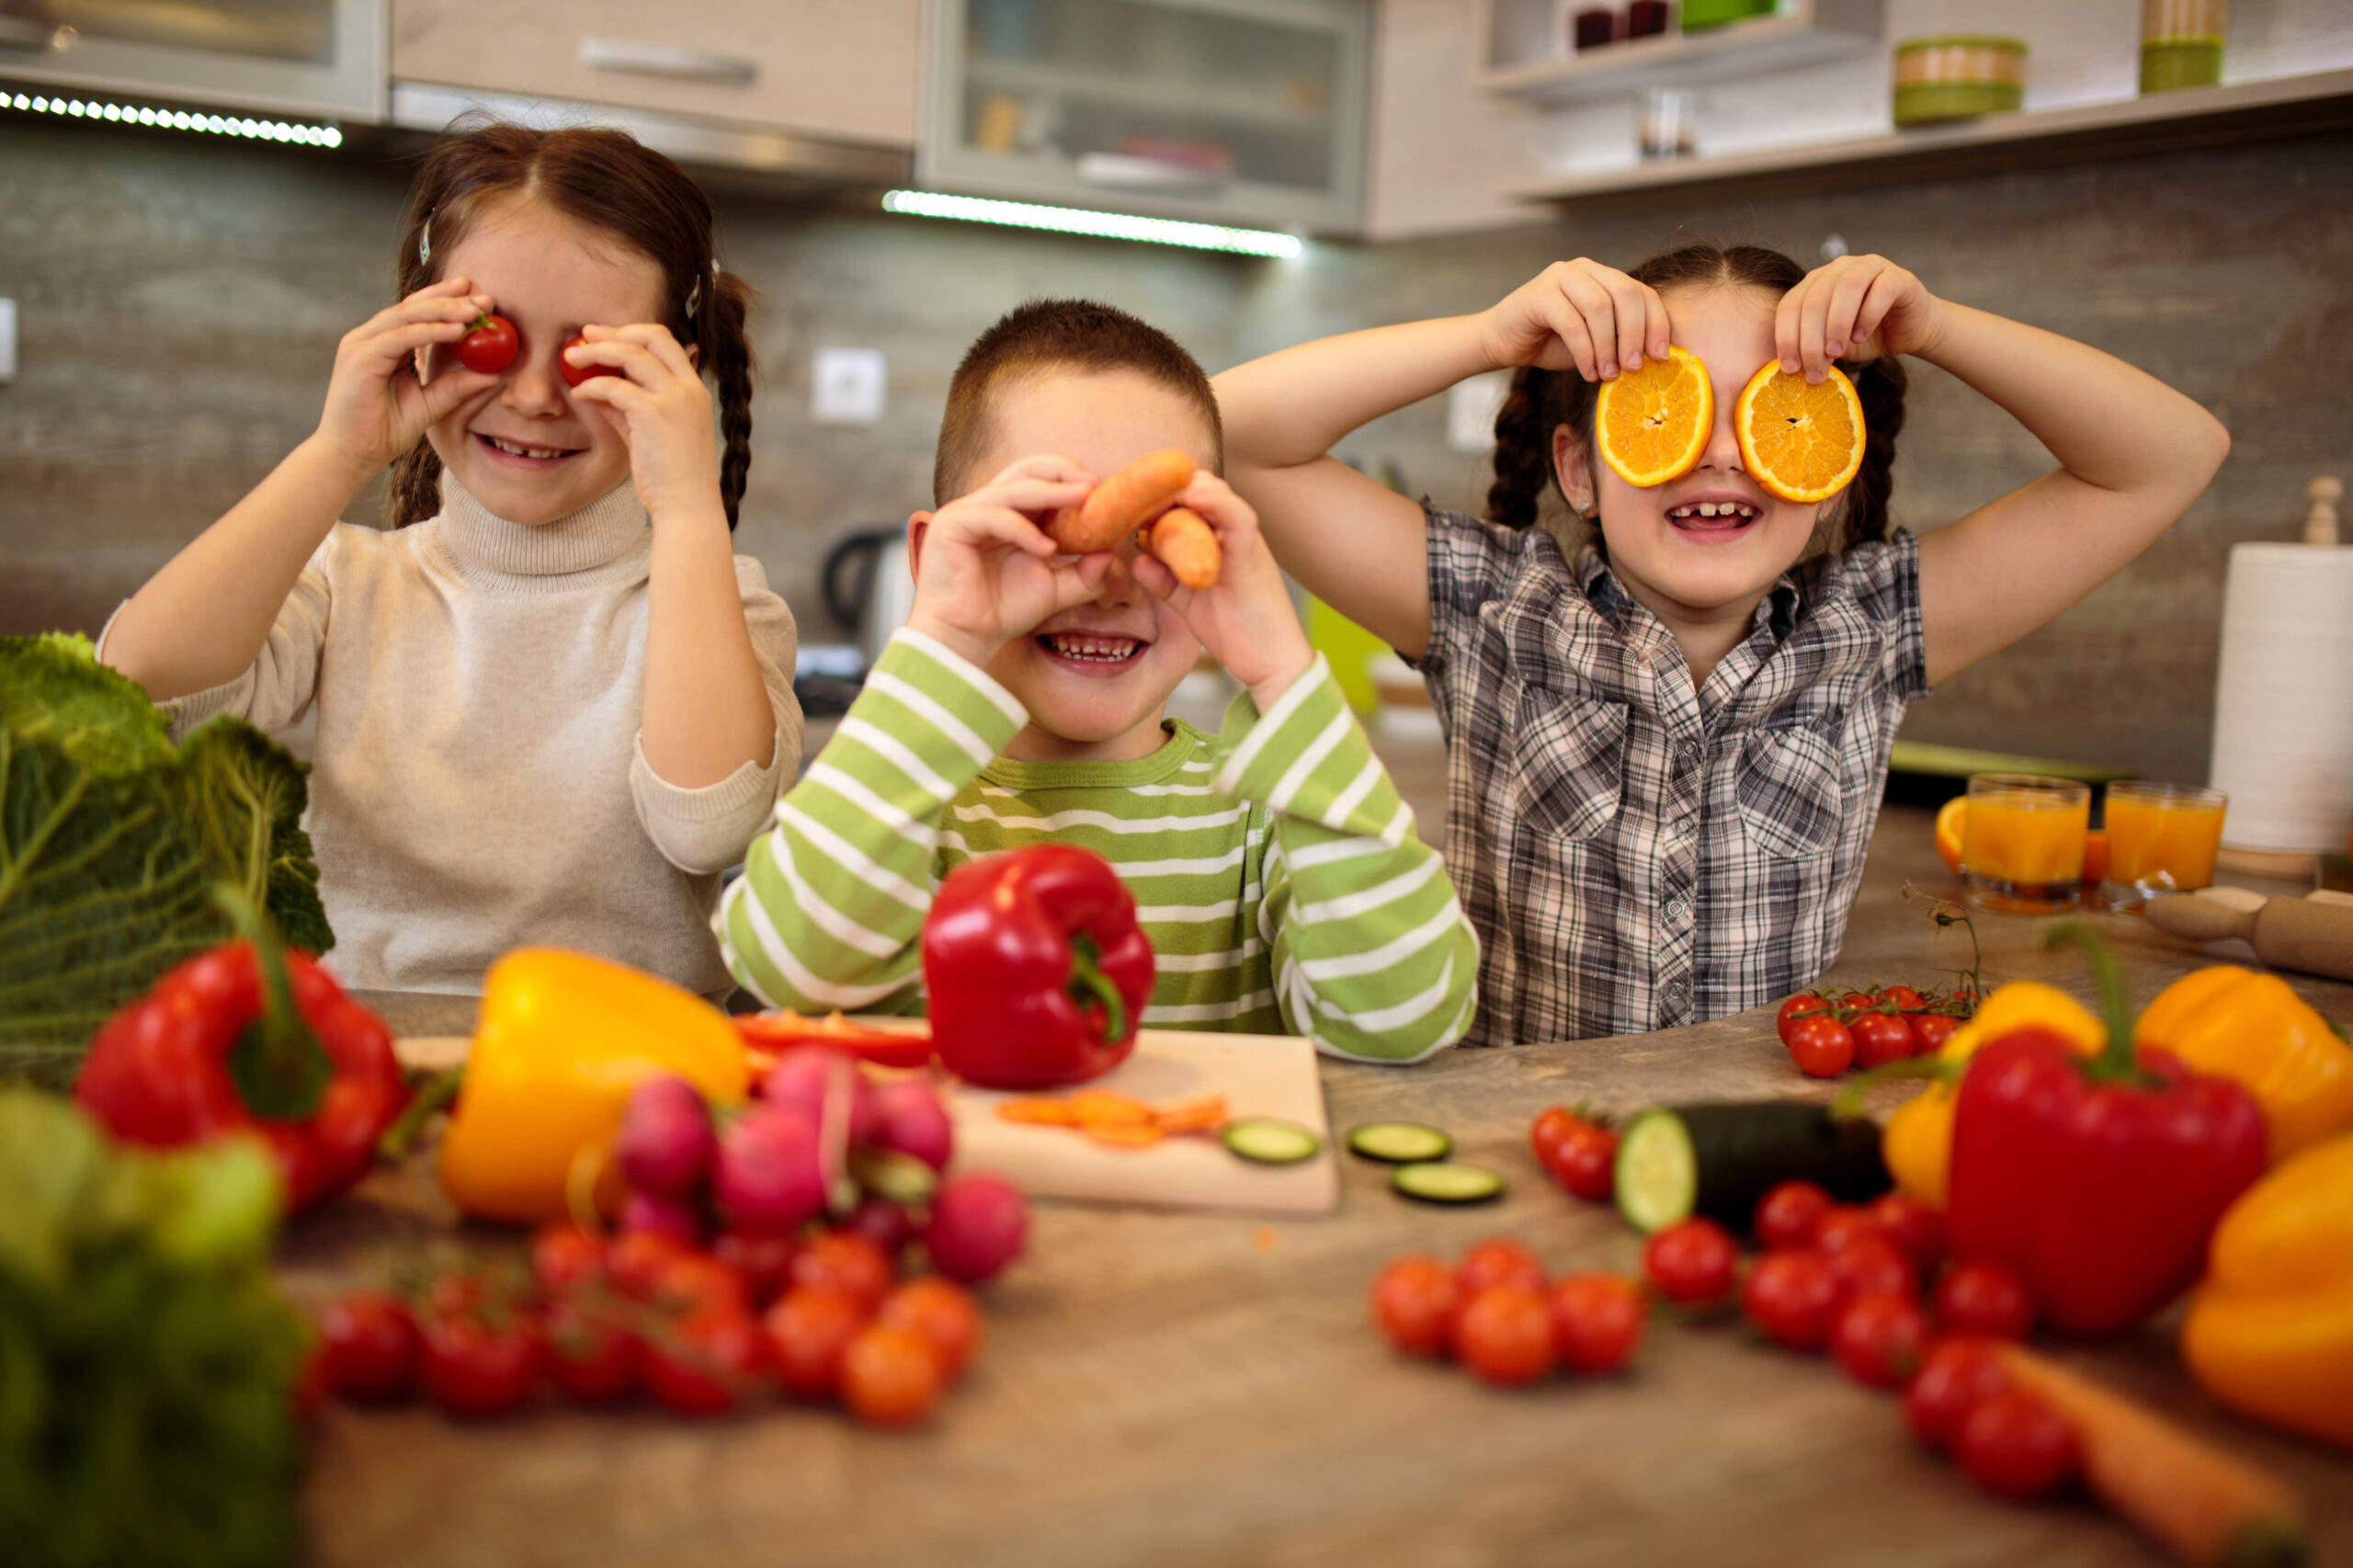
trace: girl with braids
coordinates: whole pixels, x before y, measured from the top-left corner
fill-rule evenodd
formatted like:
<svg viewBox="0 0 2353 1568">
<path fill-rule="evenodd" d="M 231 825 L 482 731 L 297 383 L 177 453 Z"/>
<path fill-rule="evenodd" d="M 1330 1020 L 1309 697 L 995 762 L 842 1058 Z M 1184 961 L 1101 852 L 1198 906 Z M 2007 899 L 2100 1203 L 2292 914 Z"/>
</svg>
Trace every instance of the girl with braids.
<svg viewBox="0 0 2353 1568">
<path fill-rule="evenodd" d="M 1847 256 L 1811 273 L 1771 250 L 1691 245 L 1623 273 L 1586 259 L 1555 265 L 1484 312 L 1347 335 L 1280 352 L 1218 377 L 1230 483 L 1256 507 L 1275 554 L 1308 588 L 1420 664 L 1449 746 L 1449 862 L 1483 945 L 1476 1043 L 1604 1036 L 1705 1020 L 1769 1002 L 1811 983 L 1834 960 L 1859 884 L 1895 730 L 1907 705 L 1941 681 L 2047 622 L 2130 562 L 2193 502 L 2227 453 L 2228 436 L 2202 409 L 2140 371 L 2086 346 L 1933 296 L 1914 275 L 1879 256 Z M 2057 460 L 2057 470 L 1919 539 L 1889 526 L 1890 466 L 1903 415 L 1903 355 L 1938 366 L 2015 416 Z M 1404 501 L 1324 454 L 1364 423 L 1496 367 L 1517 372 L 1496 425 L 1495 477 L 1484 521 Z M 1855 378 L 1869 431 L 1861 472 L 1818 506 L 1779 501 L 1745 472 L 1732 421 L 1738 392 L 1772 360 L 1817 382 L 1835 360 Z M 1716 425 L 1695 468 L 1654 488 L 1635 488 L 1594 458 L 1597 382 L 1665 355 L 1671 341 L 1701 359 L 1715 392 Z M 1582 522 L 1547 515 L 1549 492 Z"/>
<path fill-rule="evenodd" d="M 526 940 L 600 952 L 711 994 L 730 987 L 708 924 L 722 869 L 739 859 L 799 765 L 802 721 L 790 689 L 795 632 L 789 610 L 731 540 L 748 462 L 753 360 L 744 327 L 749 290 L 717 261 L 709 201 L 676 165 L 616 131 L 532 129 L 475 118 L 457 123 L 428 153 L 413 192 L 398 261 L 398 300 L 341 340 L 318 429 L 237 506 L 183 550 L 111 619 L 99 653 L 162 703 L 177 733 L 224 711 L 275 730 L 316 708 L 317 732 L 308 817 L 342 977 L 361 987 L 471 993 L 495 955 Z M 495 374 L 465 369 L 453 347 L 485 312 L 514 323 L 520 350 Z M 390 464 L 391 528 L 340 524 L 338 516 Z M 717 382 L 718 440 L 705 376 Z"/>
</svg>

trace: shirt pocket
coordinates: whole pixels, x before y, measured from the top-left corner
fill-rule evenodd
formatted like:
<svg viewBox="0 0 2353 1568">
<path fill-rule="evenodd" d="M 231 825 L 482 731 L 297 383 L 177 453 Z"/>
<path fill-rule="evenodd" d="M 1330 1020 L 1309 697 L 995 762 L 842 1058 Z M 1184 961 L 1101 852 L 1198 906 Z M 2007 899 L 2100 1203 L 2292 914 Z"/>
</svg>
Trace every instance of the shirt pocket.
<svg viewBox="0 0 2353 1568">
<path fill-rule="evenodd" d="M 1747 738 L 1734 789 L 1737 807 L 1751 845 L 1767 856 L 1786 859 L 1823 854 L 1836 844 L 1843 816 L 1837 756 L 1830 742 L 1814 728 L 1797 727 L 1757 732 Z"/>
<path fill-rule="evenodd" d="M 1527 686 L 1504 740 L 1513 759 L 1510 786 L 1516 815 L 1541 837 L 1553 843 L 1588 839 L 1600 833 L 1616 816 L 1620 798 L 1629 711 L 1625 703 L 1561 696 Z"/>
</svg>

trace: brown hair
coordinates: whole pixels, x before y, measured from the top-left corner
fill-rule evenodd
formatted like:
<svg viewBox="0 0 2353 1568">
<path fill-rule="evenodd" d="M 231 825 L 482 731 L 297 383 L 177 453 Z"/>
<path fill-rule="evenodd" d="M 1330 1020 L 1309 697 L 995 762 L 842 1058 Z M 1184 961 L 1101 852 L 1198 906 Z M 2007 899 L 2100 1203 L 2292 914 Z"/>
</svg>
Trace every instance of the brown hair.
<svg viewBox="0 0 2353 1568">
<path fill-rule="evenodd" d="M 1170 336 L 1124 312 L 1091 301 L 1047 299 L 1029 301 L 1002 317 L 972 344 L 951 380 L 937 448 L 934 478 L 935 505 L 943 505 L 963 492 L 964 482 L 991 440 L 990 418 L 997 391 L 1007 381 L 1052 369 L 1094 373 L 1131 369 L 1178 392 L 1193 404 L 1206 425 L 1217 472 L 1222 468 L 1222 430 L 1215 392 L 1197 360 Z"/>
<path fill-rule="evenodd" d="M 1574 370 L 1551 371 L 1530 367 L 1518 370 L 1495 420 L 1495 478 L 1487 497 L 1487 519 L 1505 526 L 1521 528 L 1535 524 L 1545 487 L 1558 484 L 1552 456 L 1553 430 L 1565 425 L 1575 434 L 1590 461 L 1597 387 Z M 1887 536 L 1894 446 L 1904 417 L 1905 371 L 1894 357 L 1882 356 L 1863 362 L 1839 362 L 1854 382 L 1866 419 L 1863 465 L 1838 502 L 1838 550 Z M 1634 267 L 1629 276 L 1662 292 L 1678 287 L 1745 286 L 1765 290 L 1779 298 L 1802 280 L 1804 269 L 1784 254 L 1750 244 L 1722 248 L 1705 244 L 1684 246 L 1654 257 Z"/>
<path fill-rule="evenodd" d="M 411 194 L 396 272 L 399 298 L 437 281 L 438 261 L 452 253 L 472 224 L 498 199 L 511 196 L 535 200 L 653 261 L 661 272 L 665 325 L 682 345 L 699 348 L 699 369 L 717 383 L 723 447 L 719 483 L 729 525 L 734 528 L 749 463 L 754 360 L 745 324 L 753 291 L 741 278 L 717 269 L 712 210 L 706 196 L 676 163 L 617 129 L 582 128 L 540 131 L 472 112 L 453 122 L 427 153 Z M 422 438 L 392 464 L 389 512 L 395 528 L 421 520 L 438 511 L 440 460 Z"/>
</svg>

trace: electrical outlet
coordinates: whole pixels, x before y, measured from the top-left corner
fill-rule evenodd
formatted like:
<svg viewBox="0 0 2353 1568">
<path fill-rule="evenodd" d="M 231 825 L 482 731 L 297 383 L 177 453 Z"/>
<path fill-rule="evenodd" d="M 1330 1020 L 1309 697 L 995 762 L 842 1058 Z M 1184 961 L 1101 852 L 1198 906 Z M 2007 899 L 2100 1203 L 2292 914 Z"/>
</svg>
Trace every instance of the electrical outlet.
<svg viewBox="0 0 2353 1568">
<path fill-rule="evenodd" d="M 813 359 L 813 416 L 820 425 L 870 426 L 878 423 L 885 407 L 886 361 L 881 351 L 864 348 L 820 347 Z"/>
<path fill-rule="evenodd" d="M 15 301 L 0 297 L 0 383 L 12 382 L 17 376 L 17 312 Z"/>
<path fill-rule="evenodd" d="M 1473 376 L 1453 385 L 1447 399 L 1447 438 L 1451 450 L 1466 453 L 1484 452 L 1494 445 L 1494 423 L 1509 392 L 1511 376 L 1509 371 L 1495 371 Z"/>
</svg>

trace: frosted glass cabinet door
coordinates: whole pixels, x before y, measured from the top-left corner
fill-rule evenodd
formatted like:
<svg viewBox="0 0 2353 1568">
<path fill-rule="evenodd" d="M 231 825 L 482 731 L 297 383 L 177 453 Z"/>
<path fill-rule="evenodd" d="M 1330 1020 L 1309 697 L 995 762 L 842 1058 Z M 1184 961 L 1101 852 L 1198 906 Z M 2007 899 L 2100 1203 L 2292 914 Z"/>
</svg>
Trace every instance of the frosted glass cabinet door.
<svg viewBox="0 0 2353 1568">
<path fill-rule="evenodd" d="M 1370 9 L 1361 0 L 930 0 L 929 62 L 917 170 L 930 187 L 1103 209 L 1336 232 L 1354 230 L 1359 219 Z"/>
</svg>

